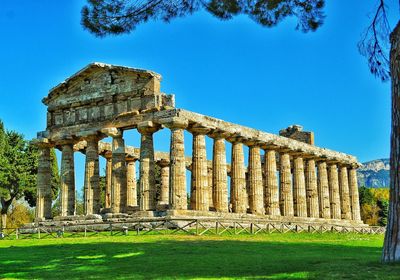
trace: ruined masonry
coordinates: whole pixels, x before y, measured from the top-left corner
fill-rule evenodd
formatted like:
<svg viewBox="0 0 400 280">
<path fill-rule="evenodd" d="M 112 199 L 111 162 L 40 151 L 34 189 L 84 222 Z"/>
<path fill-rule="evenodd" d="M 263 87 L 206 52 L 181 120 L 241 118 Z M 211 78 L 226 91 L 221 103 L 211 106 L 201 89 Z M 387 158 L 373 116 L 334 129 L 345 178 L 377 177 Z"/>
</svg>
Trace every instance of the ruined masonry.
<svg viewBox="0 0 400 280">
<path fill-rule="evenodd" d="M 51 90 L 43 102 L 47 107 L 47 130 L 39 133 L 35 142 L 40 149 L 38 176 L 36 222 L 53 221 L 51 210 L 51 186 L 50 149 L 54 147 L 62 151 L 61 168 L 61 188 L 60 193 L 61 217 L 54 217 L 54 221 L 65 221 L 77 219 L 111 220 L 123 217 L 139 218 L 144 217 L 209 217 L 219 219 L 250 219 L 340 225 L 361 225 L 356 169 L 360 166 L 355 157 L 315 146 L 313 133 L 303 131 L 301 126 L 292 126 L 280 132 L 280 136 L 260 131 L 182 109 L 175 108 L 174 96 L 160 92 L 161 75 L 150 71 L 98 63 L 92 63 Z M 84 188 L 85 216 L 75 217 L 75 174 L 74 155 L 75 151 L 86 154 Z M 166 153 L 154 151 L 153 135 L 163 128 L 170 131 L 170 151 Z M 125 146 L 124 131 L 135 129 L 142 135 L 140 148 Z M 101 194 L 99 178 L 99 156 L 106 158 L 106 194 Z M 185 130 L 193 134 L 192 157 L 185 156 L 184 134 Z M 206 137 L 214 139 L 212 160 L 207 160 Z M 226 154 L 226 142 L 232 143 L 232 157 L 228 165 Z M 156 164 L 161 168 L 160 190 L 156 189 Z M 249 153 L 247 166 L 244 160 L 244 146 L 248 147 Z M 112 137 L 112 143 L 100 142 L 105 137 Z M 187 170 L 191 173 L 190 186 L 187 186 Z M 136 164 L 137 160 L 140 174 L 136 179 Z"/>
</svg>

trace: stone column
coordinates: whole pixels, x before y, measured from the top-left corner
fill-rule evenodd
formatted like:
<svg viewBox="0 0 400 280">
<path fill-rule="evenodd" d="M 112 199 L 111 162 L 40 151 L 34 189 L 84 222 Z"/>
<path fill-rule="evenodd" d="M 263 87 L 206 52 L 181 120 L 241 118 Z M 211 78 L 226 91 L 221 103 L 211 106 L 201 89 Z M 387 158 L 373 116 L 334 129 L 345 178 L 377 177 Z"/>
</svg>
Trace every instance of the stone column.
<svg viewBox="0 0 400 280">
<path fill-rule="evenodd" d="M 106 180 L 105 199 L 105 208 L 111 208 L 111 202 L 112 176 L 112 157 L 111 155 L 108 157 L 106 157 Z"/>
<path fill-rule="evenodd" d="M 307 205 L 307 209 L 308 217 L 315 218 L 319 218 L 320 216 L 319 210 L 319 206 L 317 178 L 316 170 L 315 161 L 314 159 L 308 159 L 307 162 L 305 177 L 306 179 L 306 183 Z"/>
<path fill-rule="evenodd" d="M 138 193 L 137 189 L 136 168 L 136 159 L 132 158 L 126 158 L 127 179 L 127 206 L 130 207 L 137 207 L 138 205 Z"/>
<path fill-rule="evenodd" d="M 212 172 L 213 176 L 212 179 L 213 201 L 214 207 L 217 212 L 228 212 L 228 193 L 227 180 L 228 182 L 227 173 L 226 154 L 225 139 L 217 135 L 213 135 L 214 139 L 213 152 L 213 165 Z"/>
<path fill-rule="evenodd" d="M 235 213 L 245 214 L 247 212 L 246 191 L 246 178 L 244 162 L 243 144 L 239 142 L 232 142 L 232 149 L 231 172 L 231 197 L 232 211 Z"/>
<path fill-rule="evenodd" d="M 208 177 L 207 162 L 206 151 L 205 134 L 210 130 L 202 128 L 192 128 L 191 131 L 193 135 L 192 167 L 191 180 L 191 209 L 194 210 L 205 211 L 209 211 L 209 200 L 208 196 L 209 194 Z"/>
<path fill-rule="evenodd" d="M 123 131 L 119 130 L 111 136 L 113 137 L 112 144 L 112 174 L 111 197 L 111 205 L 112 213 L 124 213 L 126 209 L 127 197 L 127 181 L 125 143 L 123 137 Z"/>
<path fill-rule="evenodd" d="M 72 144 L 66 144 L 62 146 L 61 172 L 60 180 L 61 182 L 61 216 L 66 216 L 75 215 L 75 184 L 74 161 L 74 153 Z"/>
<path fill-rule="evenodd" d="M 317 165 L 318 171 L 318 187 L 319 201 L 319 205 L 320 217 L 326 219 L 330 219 L 331 217 L 330 203 L 328 178 L 327 165 L 325 161 L 319 161 Z"/>
<path fill-rule="evenodd" d="M 143 211 L 152 211 L 156 210 L 156 196 L 155 173 L 154 150 L 153 137 L 153 133 L 159 129 L 154 123 L 150 122 L 146 122 L 138 124 L 138 130 L 141 135 L 140 160 L 140 186 L 139 184 L 140 210 Z"/>
<path fill-rule="evenodd" d="M 208 194 L 209 202 L 209 207 L 210 211 L 213 210 L 215 210 L 214 206 L 213 197 L 213 187 L 214 189 L 213 182 L 213 173 L 212 162 L 211 165 L 208 163 L 206 164 L 208 165 L 207 172 L 208 176 L 209 196 Z"/>
<path fill-rule="evenodd" d="M 265 201 L 266 214 L 274 216 L 280 216 L 279 201 L 279 190 L 277 178 L 276 174 L 277 170 L 276 159 L 276 154 L 275 150 L 265 150 L 265 174 L 266 178 L 264 191 Z"/>
<path fill-rule="evenodd" d="M 357 221 L 361 221 L 360 211 L 359 196 L 358 184 L 356 167 L 353 167 L 353 166 L 349 168 L 349 185 L 351 201 L 352 216 L 352 220 Z"/>
<path fill-rule="evenodd" d="M 263 187 L 262 172 L 261 161 L 260 148 L 255 145 L 250 145 L 249 148 L 249 167 L 248 165 L 249 171 L 249 206 L 251 214 L 264 215 L 265 212 L 264 207 Z"/>
<path fill-rule="evenodd" d="M 280 207 L 282 216 L 294 216 L 293 198 L 292 181 L 291 168 L 290 159 L 290 155 L 287 153 L 282 153 L 280 156 Z"/>
<path fill-rule="evenodd" d="M 187 210 L 187 201 L 186 178 L 186 161 L 184 147 L 184 130 L 187 126 L 187 122 L 177 119 L 175 120 L 168 120 L 164 125 L 171 129 L 170 156 L 170 168 L 169 199 L 170 209 L 175 210 Z"/>
<path fill-rule="evenodd" d="M 352 216 L 351 211 L 350 199 L 349 186 L 349 180 L 348 176 L 347 167 L 345 166 L 340 166 L 339 169 L 340 170 L 339 175 L 339 184 L 340 194 L 341 204 L 340 202 L 341 208 L 341 218 L 347 220 L 351 220 Z"/>
<path fill-rule="evenodd" d="M 337 165 L 335 164 L 330 164 L 328 168 L 329 168 L 329 181 L 330 201 L 331 215 L 332 219 L 341 219 L 341 211 L 340 200 L 339 187 L 338 172 Z"/>
<path fill-rule="evenodd" d="M 169 161 L 165 160 L 162 160 L 157 163 L 161 170 L 161 180 L 159 205 L 168 205 L 169 203 L 169 194 L 170 174 L 170 165 Z"/>
<path fill-rule="evenodd" d="M 293 185 L 294 191 L 293 195 L 294 209 L 294 215 L 298 217 L 307 217 L 306 191 L 305 181 L 304 166 L 304 162 L 302 157 L 296 157 L 293 161 Z"/>
<path fill-rule="evenodd" d="M 84 207 L 85 215 L 98 214 L 100 213 L 101 203 L 101 198 L 99 178 L 99 165 L 98 144 L 98 140 L 97 136 L 87 138 L 86 158 L 85 165 L 84 193 Z"/>
<path fill-rule="evenodd" d="M 44 143 L 38 143 L 39 151 L 38 171 L 37 178 L 37 188 L 36 211 L 36 215 L 35 215 L 37 219 L 51 219 L 52 217 L 51 207 L 52 205 L 51 177 L 51 164 L 50 151 L 51 147 Z"/>
</svg>

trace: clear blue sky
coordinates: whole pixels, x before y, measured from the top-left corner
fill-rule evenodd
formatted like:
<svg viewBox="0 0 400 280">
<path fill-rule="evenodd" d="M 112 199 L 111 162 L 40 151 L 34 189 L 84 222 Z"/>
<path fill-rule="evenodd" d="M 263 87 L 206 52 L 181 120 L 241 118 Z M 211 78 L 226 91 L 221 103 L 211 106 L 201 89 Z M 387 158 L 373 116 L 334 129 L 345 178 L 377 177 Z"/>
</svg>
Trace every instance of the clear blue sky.
<svg viewBox="0 0 400 280">
<path fill-rule="evenodd" d="M 176 94 L 177 107 L 182 108 L 273 133 L 292 124 L 302 124 L 306 130 L 314 131 L 317 145 L 357 156 L 361 162 L 389 156 L 390 114 L 390 83 L 383 84 L 369 73 L 365 59 L 359 55 L 356 44 L 369 21 L 368 15 L 373 9 L 374 1 L 327 1 L 325 23 L 317 32 L 306 34 L 296 31 L 294 20 L 287 20 L 274 29 L 263 28 L 243 15 L 227 22 L 222 22 L 203 12 L 185 18 L 174 20 L 169 24 L 152 22 L 139 26 L 135 32 L 129 35 L 99 39 L 85 31 L 80 24 L 80 12 L 85 0 L 43 0 L 39 1 L 25 0 L 4 1 L 0 13 L 0 55 L 2 66 L 0 70 L 0 116 L 7 128 L 21 132 L 28 138 L 34 138 L 37 132 L 45 129 L 46 109 L 41 100 L 51 88 L 89 63 L 95 61 L 155 70 L 163 76 L 162 91 Z M 138 145 L 139 141 L 134 131 L 126 134 L 128 144 Z M 167 149 L 168 140 L 157 144 L 157 149 Z M 82 181 L 81 169 L 77 173 L 78 180 Z M 397 7 L 393 7 L 392 12 L 396 17 Z M 78 158 L 78 163 L 82 163 L 82 158 Z"/>
</svg>

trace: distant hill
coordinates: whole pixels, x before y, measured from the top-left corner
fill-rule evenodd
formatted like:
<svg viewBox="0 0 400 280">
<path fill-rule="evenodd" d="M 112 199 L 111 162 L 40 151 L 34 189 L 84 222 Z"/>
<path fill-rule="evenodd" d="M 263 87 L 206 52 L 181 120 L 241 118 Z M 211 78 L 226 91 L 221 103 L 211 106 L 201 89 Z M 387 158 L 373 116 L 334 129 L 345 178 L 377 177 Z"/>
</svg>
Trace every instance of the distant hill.
<svg viewBox="0 0 400 280">
<path fill-rule="evenodd" d="M 359 186 L 365 186 L 369 188 L 376 188 L 389 187 L 390 177 L 390 163 L 389 159 L 380 159 L 374 160 L 369 162 L 363 163 L 363 166 L 359 168 L 357 176 L 358 178 Z"/>
</svg>

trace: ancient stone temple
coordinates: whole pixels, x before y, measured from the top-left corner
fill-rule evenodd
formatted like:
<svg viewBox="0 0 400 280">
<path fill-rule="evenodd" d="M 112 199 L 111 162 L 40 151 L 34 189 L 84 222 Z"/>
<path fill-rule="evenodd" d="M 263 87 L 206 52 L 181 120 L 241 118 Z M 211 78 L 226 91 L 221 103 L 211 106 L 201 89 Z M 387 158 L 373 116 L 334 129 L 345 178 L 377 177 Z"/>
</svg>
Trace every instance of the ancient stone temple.
<svg viewBox="0 0 400 280">
<path fill-rule="evenodd" d="M 289 127 L 276 135 L 253 129 L 175 107 L 174 96 L 160 92 L 161 75 L 150 71 L 98 63 L 92 63 L 51 90 L 43 102 L 47 107 L 47 127 L 35 141 L 40 149 L 37 196 L 36 221 L 52 220 L 51 209 L 51 190 L 50 149 L 54 147 L 61 151 L 61 188 L 60 193 L 61 217 L 53 217 L 58 220 L 69 219 L 75 216 L 75 175 L 74 152 L 85 153 L 84 203 L 85 213 L 84 219 L 112 219 L 116 217 L 211 217 L 221 219 L 250 219 L 352 225 L 361 225 L 356 169 L 360 166 L 355 157 L 315 146 L 313 133 L 305 132 L 298 126 Z M 163 129 L 170 131 L 170 150 L 166 152 L 154 151 L 154 134 Z M 125 145 L 124 134 L 128 130 L 137 130 L 141 136 L 141 147 L 129 147 Z M 99 179 L 99 157 L 106 158 L 106 191 L 102 196 Z M 186 156 L 184 135 L 186 130 L 192 134 L 192 146 L 191 157 Z M 212 155 L 207 156 L 206 137 L 213 138 Z M 156 170 L 160 170 L 160 188 L 156 189 Z M 232 150 L 230 160 L 226 155 L 228 141 Z M 101 142 L 105 137 L 112 137 L 112 143 Z M 247 149 L 249 154 L 247 163 L 244 154 Z M 137 177 L 136 166 L 140 167 Z"/>
</svg>

